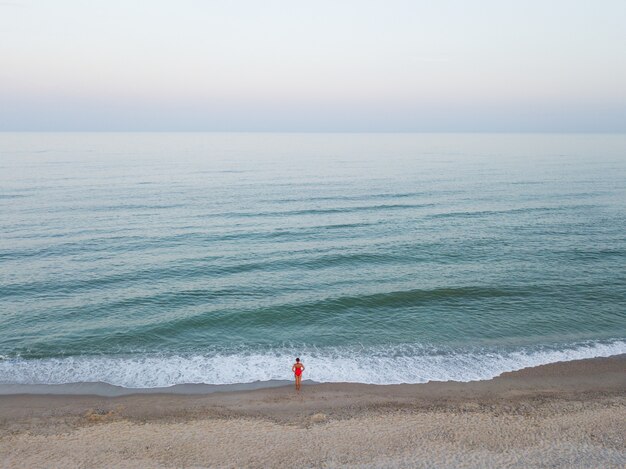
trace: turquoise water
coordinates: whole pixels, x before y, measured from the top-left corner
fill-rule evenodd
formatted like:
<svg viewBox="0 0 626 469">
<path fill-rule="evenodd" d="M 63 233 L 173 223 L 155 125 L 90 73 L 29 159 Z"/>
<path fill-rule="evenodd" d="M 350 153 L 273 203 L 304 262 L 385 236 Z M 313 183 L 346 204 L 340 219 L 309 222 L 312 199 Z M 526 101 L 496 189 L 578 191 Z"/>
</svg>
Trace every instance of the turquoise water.
<svg viewBox="0 0 626 469">
<path fill-rule="evenodd" d="M 505 371 L 554 361 L 626 353 L 626 135 L 384 134 L 0 134 L 0 357 L 0 383 L 54 383 L 100 381 L 130 387 L 150 387 L 192 382 L 216 384 L 288 379 L 293 358 L 299 355 L 307 366 L 307 379 L 385 383 L 486 379 Z"/>
</svg>

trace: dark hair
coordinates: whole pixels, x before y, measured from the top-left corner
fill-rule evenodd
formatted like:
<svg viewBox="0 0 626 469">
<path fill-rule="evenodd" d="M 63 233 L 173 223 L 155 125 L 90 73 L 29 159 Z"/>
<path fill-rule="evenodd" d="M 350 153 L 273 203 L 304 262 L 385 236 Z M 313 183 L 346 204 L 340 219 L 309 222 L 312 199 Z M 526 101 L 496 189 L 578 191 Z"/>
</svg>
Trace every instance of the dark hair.
<svg viewBox="0 0 626 469">
<path fill-rule="evenodd" d="M 296 362 L 299 362 L 300 360 L 300 358 L 296 358 Z"/>
</svg>

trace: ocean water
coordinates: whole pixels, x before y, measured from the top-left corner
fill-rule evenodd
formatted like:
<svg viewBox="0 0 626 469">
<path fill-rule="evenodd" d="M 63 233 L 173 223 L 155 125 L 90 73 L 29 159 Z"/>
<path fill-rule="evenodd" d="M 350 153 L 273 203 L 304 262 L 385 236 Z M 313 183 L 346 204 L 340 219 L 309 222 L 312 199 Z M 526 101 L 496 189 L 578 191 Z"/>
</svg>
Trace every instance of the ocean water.
<svg viewBox="0 0 626 469">
<path fill-rule="evenodd" d="M 0 134 L 0 382 L 16 384 L 102 382 L 138 389 L 186 383 L 226 384 L 289 379 L 294 357 L 300 356 L 307 367 L 305 378 L 317 381 L 388 383 L 487 379 L 509 370 L 558 361 L 626 353 L 626 135 L 389 134 L 7 133 Z"/>
</svg>

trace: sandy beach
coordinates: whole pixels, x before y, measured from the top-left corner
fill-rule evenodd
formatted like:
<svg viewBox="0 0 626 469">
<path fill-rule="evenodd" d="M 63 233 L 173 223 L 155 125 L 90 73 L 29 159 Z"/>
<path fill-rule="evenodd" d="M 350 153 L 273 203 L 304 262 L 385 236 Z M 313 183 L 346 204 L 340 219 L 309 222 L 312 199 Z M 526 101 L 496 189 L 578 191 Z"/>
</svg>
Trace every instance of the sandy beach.
<svg viewBox="0 0 626 469">
<path fill-rule="evenodd" d="M 384 386 L 353 384 L 321 384 L 304 386 L 300 396 L 290 387 L 283 387 L 199 395 L 160 394 L 113 397 L 52 395 L 12 395 L 0 397 L 0 466 L 4 468 L 111 467 L 121 468 L 282 467 L 503 467 L 624 467 L 626 463 L 626 356 L 552 364 L 509 373 L 489 381 L 465 383 L 455 382 Z"/>
</svg>

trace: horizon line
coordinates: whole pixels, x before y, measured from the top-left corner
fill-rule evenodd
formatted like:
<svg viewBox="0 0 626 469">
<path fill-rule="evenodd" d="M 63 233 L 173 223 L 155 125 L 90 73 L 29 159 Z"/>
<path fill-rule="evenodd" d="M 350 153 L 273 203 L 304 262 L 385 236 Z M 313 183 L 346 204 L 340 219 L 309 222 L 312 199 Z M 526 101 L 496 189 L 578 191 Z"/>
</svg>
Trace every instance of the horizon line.
<svg viewBox="0 0 626 469">
<path fill-rule="evenodd" d="M 590 134 L 613 135 L 626 134 L 626 130 L 153 130 L 149 129 L 117 130 L 96 129 L 80 130 L 73 129 L 55 130 L 22 129 L 18 130 L 6 130 L 0 129 L 0 133 L 113 133 L 234 133 L 275 134 Z"/>
</svg>

